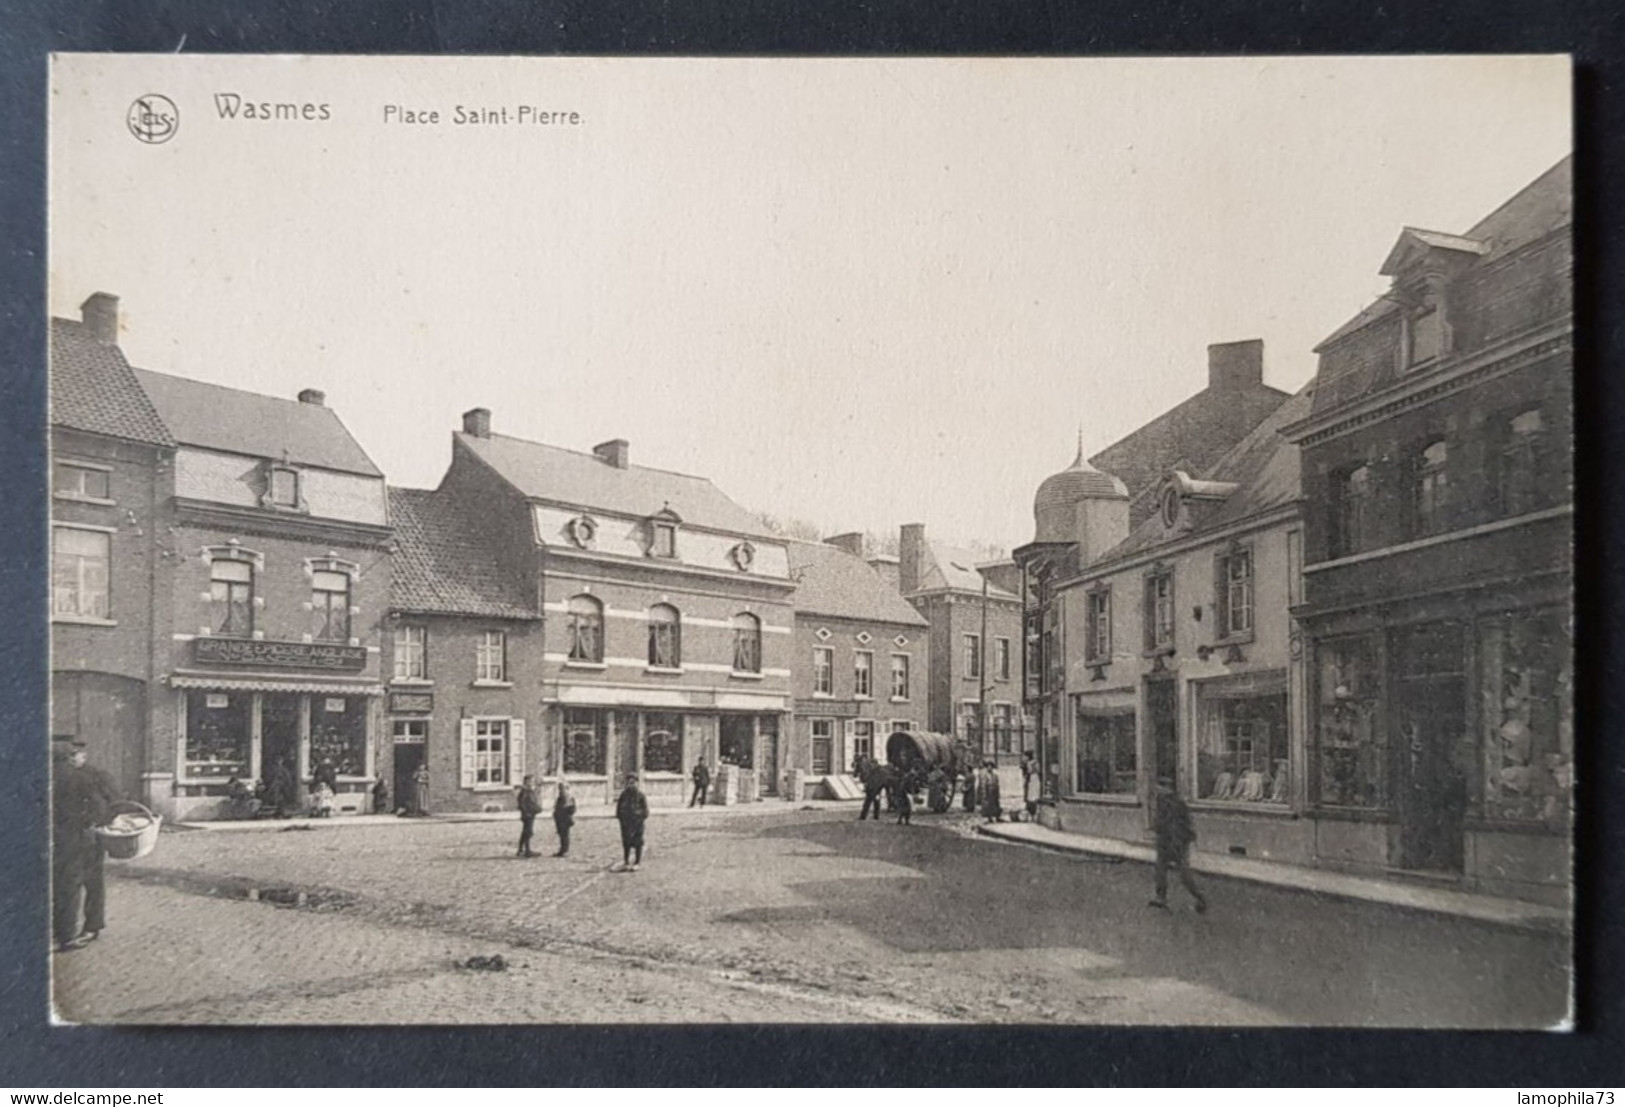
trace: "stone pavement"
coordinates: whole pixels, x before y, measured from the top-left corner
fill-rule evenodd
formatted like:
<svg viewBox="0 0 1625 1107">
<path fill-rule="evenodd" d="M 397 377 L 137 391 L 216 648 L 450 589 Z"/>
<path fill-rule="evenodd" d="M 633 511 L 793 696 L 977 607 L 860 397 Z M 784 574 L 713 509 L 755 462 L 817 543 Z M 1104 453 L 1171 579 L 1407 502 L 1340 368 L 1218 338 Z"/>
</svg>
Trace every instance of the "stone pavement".
<svg viewBox="0 0 1625 1107">
<path fill-rule="evenodd" d="M 1334 898 L 1358 900 L 1529 930 L 1566 933 L 1572 922 L 1567 908 L 1439 888 L 1401 883 L 1287 864 L 1192 851 L 1191 866 L 1196 871 L 1234 879 L 1306 891 Z M 978 826 L 980 835 L 1052 850 L 1150 863 L 1156 859 L 1153 846 L 1058 831 L 1033 823 L 997 823 Z"/>
</svg>

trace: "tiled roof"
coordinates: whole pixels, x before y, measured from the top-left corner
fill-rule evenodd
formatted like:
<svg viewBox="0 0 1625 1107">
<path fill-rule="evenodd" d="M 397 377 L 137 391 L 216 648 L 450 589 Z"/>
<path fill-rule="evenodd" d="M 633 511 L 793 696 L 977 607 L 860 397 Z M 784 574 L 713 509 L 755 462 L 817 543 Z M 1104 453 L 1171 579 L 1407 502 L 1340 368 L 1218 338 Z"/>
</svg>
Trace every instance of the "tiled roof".
<svg viewBox="0 0 1625 1107">
<path fill-rule="evenodd" d="M 1259 383 L 1242 389 L 1206 388 L 1088 459 L 1091 465 L 1122 480 L 1131 496 L 1130 519 L 1133 526 L 1154 512 L 1151 491 L 1167 472 L 1178 467 L 1194 473 L 1211 467 L 1288 398 L 1288 393 Z"/>
<path fill-rule="evenodd" d="M 916 626 L 928 625 L 917 611 L 868 564 L 843 550 L 827 544 L 792 540 L 787 542 L 791 570 L 798 580 L 793 600 L 794 608 L 798 613 Z"/>
<path fill-rule="evenodd" d="M 1179 541 L 1235 523 L 1298 499 L 1301 494 L 1299 448 L 1286 442 L 1280 435 L 1280 429 L 1308 416 L 1313 400 L 1312 382 L 1283 403 L 1208 471 L 1198 475 L 1201 480 L 1230 483 L 1239 486 L 1227 499 L 1200 512 L 1189 531 L 1169 537 L 1157 515 L 1141 521 L 1124 541 L 1102 555 L 1101 561 L 1112 561 L 1175 540 Z"/>
<path fill-rule="evenodd" d="M 706 478 L 634 465 L 621 469 L 591 455 L 498 434 L 488 438 L 459 432 L 455 438 L 527 497 L 636 517 L 648 517 L 668 506 L 687 524 L 763 538 L 775 537 L 747 511 L 729 498 Z"/>
<path fill-rule="evenodd" d="M 50 323 L 49 380 L 50 418 L 52 425 L 170 448 L 176 444 L 140 386 L 119 347 L 99 342 L 83 323 L 54 317 Z"/>
<path fill-rule="evenodd" d="M 1407 227 L 1405 232 L 1419 236 L 1431 235 L 1437 243 L 1450 248 L 1452 242 L 1470 242 L 1482 245 L 1484 251 L 1477 264 L 1489 262 L 1572 223 L 1573 160 L 1571 155 L 1564 158 L 1467 231 L 1465 236 L 1444 235 L 1437 232 L 1419 232 Z M 1317 352 L 1396 310 L 1396 305 L 1388 299 L 1377 299 L 1315 346 Z"/>
<path fill-rule="evenodd" d="M 261 458 L 374 477 L 383 477 L 335 413 L 325 406 L 284 399 L 136 368 L 135 377 L 178 442 L 186 445 Z"/>
<path fill-rule="evenodd" d="M 392 589 L 390 605 L 393 609 L 420 613 L 455 614 L 509 618 L 534 618 L 538 615 L 523 583 L 503 571 L 494 551 L 479 540 L 484 531 L 463 512 L 451 496 L 432 491 L 390 487 L 387 492 L 397 548 L 391 559 Z"/>
<path fill-rule="evenodd" d="M 918 591 L 952 590 L 981 593 L 984 586 L 984 577 L 976 567 L 981 558 L 968 550 L 928 540 L 925 546 L 926 563 L 921 570 Z M 987 592 L 990 597 L 1015 600 L 1019 598 L 1015 594 L 988 582 Z"/>
</svg>

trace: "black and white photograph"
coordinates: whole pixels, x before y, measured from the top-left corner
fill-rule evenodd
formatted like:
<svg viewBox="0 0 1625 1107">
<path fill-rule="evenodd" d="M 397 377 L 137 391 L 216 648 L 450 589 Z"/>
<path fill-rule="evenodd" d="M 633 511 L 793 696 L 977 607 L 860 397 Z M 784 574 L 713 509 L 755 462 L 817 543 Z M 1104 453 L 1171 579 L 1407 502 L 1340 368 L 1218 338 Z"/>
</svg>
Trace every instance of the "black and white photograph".
<svg viewBox="0 0 1625 1107">
<path fill-rule="evenodd" d="M 200 1026 L 828 1024 L 1573 1030 L 1575 867 L 1575 736 L 1573 70 L 1566 55 L 861 58 L 401 57 L 58 53 L 50 63 L 48 156 L 49 733 L 15 736 L 49 762 L 49 931 L 38 940 L 55 1025 Z"/>
</svg>

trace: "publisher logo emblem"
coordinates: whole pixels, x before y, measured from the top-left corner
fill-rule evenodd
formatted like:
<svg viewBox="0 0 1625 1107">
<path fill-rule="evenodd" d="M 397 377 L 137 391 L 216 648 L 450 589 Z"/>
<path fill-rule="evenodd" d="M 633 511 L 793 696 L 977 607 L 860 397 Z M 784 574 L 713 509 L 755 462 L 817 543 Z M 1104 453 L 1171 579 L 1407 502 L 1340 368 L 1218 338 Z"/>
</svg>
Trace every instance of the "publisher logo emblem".
<svg viewBox="0 0 1625 1107">
<path fill-rule="evenodd" d="M 131 104 L 126 117 L 127 126 L 136 139 L 149 144 L 158 144 L 166 142 L 173 137 L 178 129 L 179 120 L 177 106 L 168 98 L 160 94 L 149 94 L 138 98 Z"/>
</svg>

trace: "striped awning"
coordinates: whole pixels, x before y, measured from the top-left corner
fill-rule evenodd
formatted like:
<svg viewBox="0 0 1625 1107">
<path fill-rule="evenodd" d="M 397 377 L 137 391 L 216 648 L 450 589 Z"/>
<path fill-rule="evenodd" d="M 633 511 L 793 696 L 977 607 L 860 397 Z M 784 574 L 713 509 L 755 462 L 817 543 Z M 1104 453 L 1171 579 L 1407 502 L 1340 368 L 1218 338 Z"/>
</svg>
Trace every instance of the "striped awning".
<svg viewBox="0 0 1625 1107">
<path fill-rule="evenodd" d="M 383 696 L 383 685 L 374 682 L 325 679 L 306 679 L 281 677 L 194 675 L 173 674 L 169 678 L 169 684 L 174 688 L 225 691 L 254 691 L 346 695 Z"/>
</svg>

